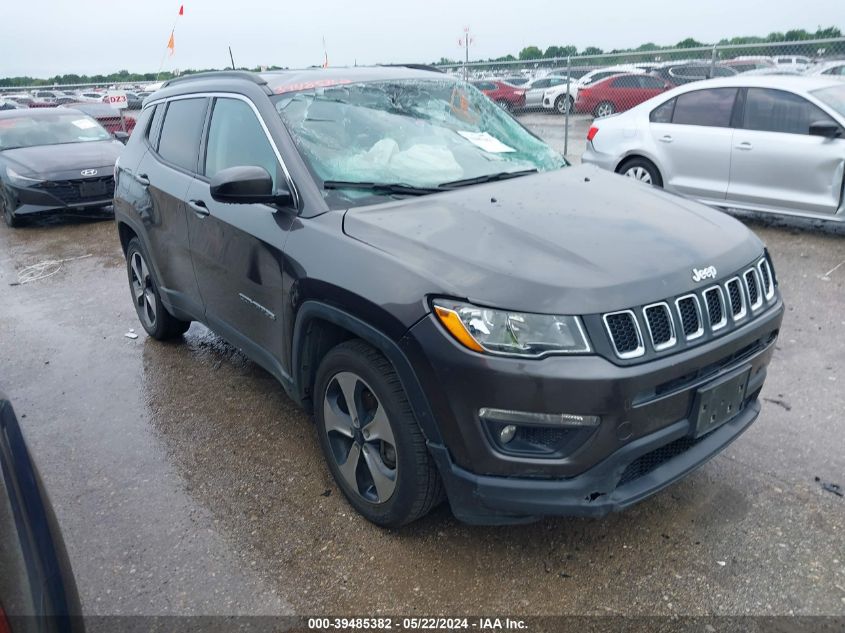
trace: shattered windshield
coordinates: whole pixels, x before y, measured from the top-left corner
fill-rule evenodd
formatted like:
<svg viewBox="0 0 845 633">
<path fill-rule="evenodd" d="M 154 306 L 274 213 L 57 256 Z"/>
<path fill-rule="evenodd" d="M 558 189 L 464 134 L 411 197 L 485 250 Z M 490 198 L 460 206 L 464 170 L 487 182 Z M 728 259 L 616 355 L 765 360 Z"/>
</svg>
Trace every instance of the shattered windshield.
<svg viewBox="0 0 845 633">
<path fill-rule="evenodd" d="M 348 200 L 375 193 L 411 193 L 414 188 L 425 194 L 450 185 L 458 186 L 518 172 L 527 173 L 561 168 L 567 164 L 561 155 L 529 132 L 476 89 L 462 82 L 434 79 L 367 82 L 318 87 L 284 94 L 275 98 L 276 108 L 291 133 L 300 152 L 327 189 L 341 189 Z M 384 185 L 402 185 L 402 189 L 387 189 Z M 367 192 L 370 183 L 376 187 Z"/>
</svg>

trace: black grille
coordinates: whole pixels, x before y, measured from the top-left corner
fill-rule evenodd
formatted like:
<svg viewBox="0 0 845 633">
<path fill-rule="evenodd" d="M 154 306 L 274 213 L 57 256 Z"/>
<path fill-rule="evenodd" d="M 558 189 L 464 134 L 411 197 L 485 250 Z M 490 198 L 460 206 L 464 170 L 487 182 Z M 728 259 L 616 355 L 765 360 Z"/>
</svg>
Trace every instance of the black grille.
<svg viewBox="0 0 845 633">
<path fill-rule="evenodd" d="M 771 280 L 769 272 L 769 268 L 766 262 L 764 261 L 759 266 L 761 273 L 764 293 L 768 296 L 771 291 Z"/>
<path fill-rule="evenodd" d="M 750 301 L 752 305 L 757 304 L 759 297 L 759 293 L 756 276 L 754 275 L 753 271 L 747 271 L 745 274 L 745 279 L 748 290 Z"/>
<path fill-rule="evenodd" d="M 669 343 L 672 338 L 672 331 L 670 319 L 666 306 L 662 305 L 647 307 L 645 313 L 653 343 L 655 347 Z"/>
<path fill-rule="evenodd" d="M 734 279 L 728 283 L 727 287 L 731 306 L 732 315 L 736 316 L 742 312 L 742 299 L 740 283 L 738 279 Z"/>
<path fill-rule="evenodd" d="M 633 315 L 627 312 L 611 314 L 606 316 L 606 323 L 611 337 L 618 354 L 624 354 L 636 351 L 640 346 L 639 338 L 635 321 Z"/>
<path fill-rule="evenodd" d="M 92 202 L 112 198 L 114 194 L 114 180 L 112 175 L 106 177 L 43 182 L 40 186 L 43 190 L 67 204 L 83 203 L 88 201 Z M 83 189 L 95 190 L 95 193 L 83 193 Z"/>
<path fill-rule="evenodd" d="M 722 303 L 719 290 L 715 288 L 705 292 L 705 299 L 707 307 L 709 319 L 711 326 L 717 326 L 723 321 L 724 315 Z"/>
<path fill-rule="evenodd" d="M 691 297 L 686 297 L 678 301 L 678 308 L 683 328 L 684 334 L 688 336 L 696 333 L 700 328 L 700 321 L 695 299 Z"/>
<path fill-rule="evenodd" d="M 623 473 L 616 487 L 621 486 L 631 482 L 651 472 L 666 462 L 692 448 L 701 438 L 696 439 L 692 438 L 684 437 L 667 444 L 641 456 L 630 463 Z"/>
<path fill-rule="evenodd" d="M 577 430 L 551 427 L 539 427 L 525 426 L 518 429 L 519 438 L 532 444 L 537 444 L 552 447 L 561 443 L 565 440 L 572 434 L 578 432 Z"/>
</svg>

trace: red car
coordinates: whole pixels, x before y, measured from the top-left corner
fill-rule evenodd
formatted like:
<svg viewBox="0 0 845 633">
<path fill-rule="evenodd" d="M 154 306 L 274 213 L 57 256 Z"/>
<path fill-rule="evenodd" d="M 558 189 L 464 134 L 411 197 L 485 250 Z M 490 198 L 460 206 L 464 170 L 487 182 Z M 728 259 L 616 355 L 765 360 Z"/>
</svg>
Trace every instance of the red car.
<svg viewBox="0 0 845 633">
<path fill-rule="evenodd" d="M 117 132 L 125 132 L 130 135 L 135 126 L 136 122 L 134 117 L 124 115 L 122 122 L 120 112 L 109 105 L 94 103 L 77 103 L 66 106 L 88 115 L 97 120 L 109 133 L 113 135 Z"/>
<path fill-rule="evenodd" d="M 501 80 L 480 80 L 471 82 L 474 86 L 480 90 L 495 103 L 507 111 L 511 111 L 525 107 L 525 89 L 520 88 Z"/>
<path fill-rule="evenodd" d="M 644 74 L 624 74 L 612 76 L 585 87 L 579 89 L 575 106 L 577 112 L 591 113 L 596 117 L 603 117 L 618 112 L 627 110 L 669 89 L 671 86 L 659 78 Z"/>
</svg>

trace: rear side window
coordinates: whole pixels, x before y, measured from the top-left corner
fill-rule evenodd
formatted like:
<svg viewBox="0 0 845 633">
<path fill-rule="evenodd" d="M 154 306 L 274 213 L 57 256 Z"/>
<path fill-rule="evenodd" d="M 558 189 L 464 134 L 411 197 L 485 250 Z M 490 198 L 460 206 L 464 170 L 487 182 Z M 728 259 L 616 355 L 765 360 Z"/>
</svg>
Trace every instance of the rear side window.
<svg viewBox="0 0 845 633">
<path fill-rule="evenodd" d="M 234 99 L 220 98 L 215 101 L 209 129 L 204 172 L 207 177 L 211 178 L 220 170 L 236 166 L 256 166 L 264 168 L 271 176 L 275 184 L 279 182 L 279 165 L 271 145 L 253 110 L 247 103 Z"/>
<path fill-rule="evenodd" d="M 718 88 L 693 91 L 677 96 L 672 120 L 673 124 L 682 124 L 715 127 L 729 127 L 734 103 L 737 93 L 737 88 Z"/>
<path fill-rule="evenodd" d="M 769 89 L 749 88 L 747 94 L 743 127 L 750 130 L 797 134 L 809 134 L 809 124 L 822 121 L 832 122 L 829 116 L 816 106 L 800 96 L 784 91 Z"/>
<path fill-rule="evenodd" d="M 204 119 L 206 104 L 206 98 L 191 98 L 171 101 L 168 105 L 165 114 L 158 146 L 158 153 L 164 159 L 184 169 L 194 172 L 196 171 L 200 140 Z"/>
<path fill-rule="evenodd" d="M 654 123 L 671 123 L 676 99 L 670 99 L 670 100 L 662 104 L 650 112 L 650 121 Z"/>
<path fill-rule="evenodd" d="M 637 77 L 633 75 L 619 77 L 613 80 L 612 85 L 613 88 L 639 88 L 640 84 Z"/>
<path fill-rule="evenodd" d="M 641 87 L 647 89 L 661 89 L 665 86 L 663 81 L 654 77 L 646 75 L 637 76 Z"/>
</svg>

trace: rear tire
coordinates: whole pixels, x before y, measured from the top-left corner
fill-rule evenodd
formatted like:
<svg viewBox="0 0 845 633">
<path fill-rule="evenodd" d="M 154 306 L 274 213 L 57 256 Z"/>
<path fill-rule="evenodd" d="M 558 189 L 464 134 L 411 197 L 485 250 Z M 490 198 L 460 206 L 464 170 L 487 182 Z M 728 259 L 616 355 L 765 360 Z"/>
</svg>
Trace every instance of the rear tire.
<svg viewBox="0 0 845 633">
<path fill-rule="evenodd" d="M 133 237 L 128 243 L 126 252 L 127 270 L 131 295 L 139 319 L 144 330 L 152 337 L 158 340 L 165 340 L 181 336 L 190 326 L 190 321 L 183 321 L 170 314 L 162 302 L 158 286 L 148 262 L 149 260 L 138 237 Z"/>
<path fill-rule="evenodd" d="M 513 109 L 513 107 L 509 102 L 502 100 L 496 102 L 498 106 L 508 113 L 512 113 Z"/>
<path fill-rule="evenodd" d="M 644 183 L 663 188 L 662 176 L 656 166 L 650 161 L 641 157 L 634 157 L 623 162 L 617 169 L 617 173 Z"/>
<path fill-rule="evenodd" d="M 615 105 L 611 102 L 605 101 L 598 104 L 594 110 L 594 114 L 595 118 L 602 118 L 610 115 L 615 113 L 616 111 Z"/>
<path fill-rule="evenodd" d="M 363 341 L 356 339 L 337 344 L 323 359 L 317 371 L 314 393 L 314 412 L 318 436 L 327 463 L 334 479 L 348 501 L 366 519 L 380 526 L 394 528 L 411 522 L 425 515 L 443 499 L 442 483 L 398 376 L 389 361 L 379 352 Z"/>
</svg>

